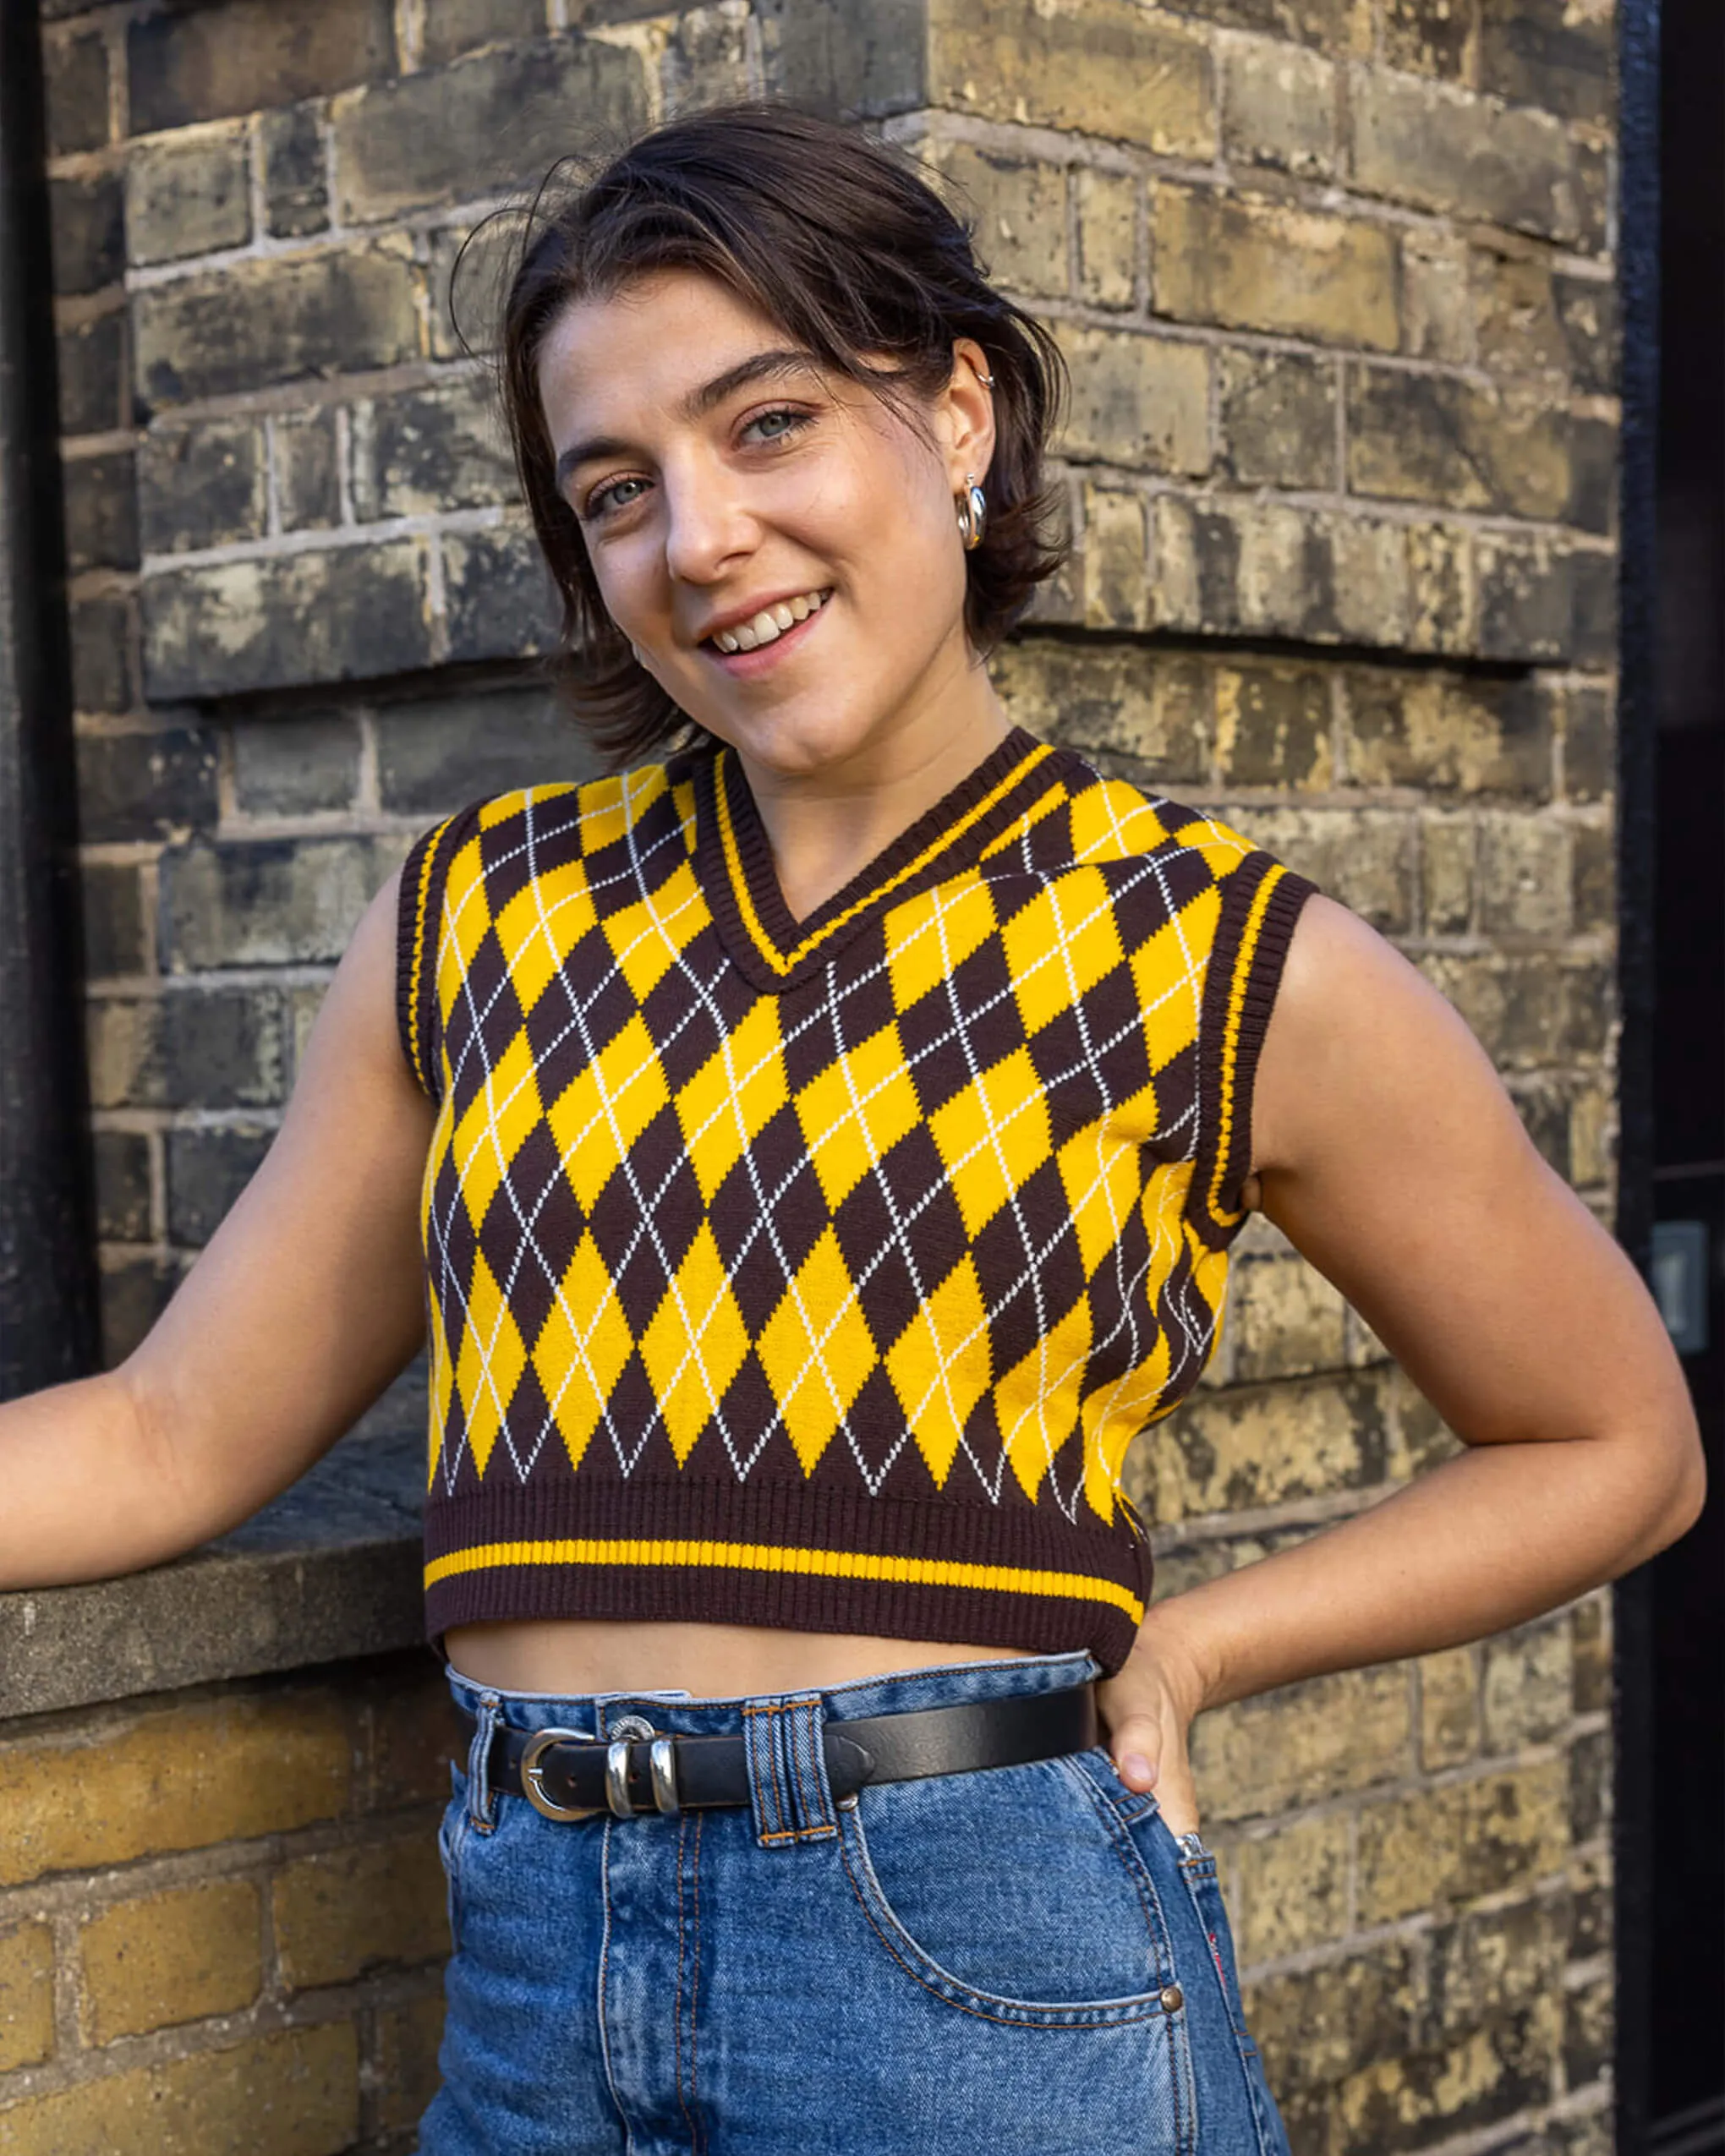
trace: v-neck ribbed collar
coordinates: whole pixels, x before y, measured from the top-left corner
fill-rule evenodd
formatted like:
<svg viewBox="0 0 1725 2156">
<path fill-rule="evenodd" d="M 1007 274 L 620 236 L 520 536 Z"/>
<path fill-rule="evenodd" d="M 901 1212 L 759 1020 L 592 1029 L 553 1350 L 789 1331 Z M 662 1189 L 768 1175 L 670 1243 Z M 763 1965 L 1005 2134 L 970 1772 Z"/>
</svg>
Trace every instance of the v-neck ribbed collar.
<svg viewBox="0 0 1725 2156">
<path fill-rule="evenodd" d="M 777 881 L 769 840 L 735 751 L 724 745 L 697 763 L 697 867 L 722 938 L 738 969 L 759 989 L 780 990 L 792 987 L 824 966 L 888 904 L 908 895 L 913 888 L 956 873 L 1055 777 L 1057 752 L 1016 725 L 992 752 L 802 922 L 791 917 Z"/>
</svg>

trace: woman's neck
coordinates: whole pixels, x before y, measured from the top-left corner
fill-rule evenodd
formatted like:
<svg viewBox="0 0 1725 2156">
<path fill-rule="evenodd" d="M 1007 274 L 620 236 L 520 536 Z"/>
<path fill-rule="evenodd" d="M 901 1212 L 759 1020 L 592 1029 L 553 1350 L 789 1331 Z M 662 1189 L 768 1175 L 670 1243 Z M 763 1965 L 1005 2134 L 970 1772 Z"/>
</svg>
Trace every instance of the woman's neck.
<svg viewBox="0 0 1725 2156">
<path fill-rule="evenodd" d="M 974 665 L 958 693 L 912 720 L 880 730 L 843 763 L 790 776 L 759 765 L 738 752 L 771 851 L 780 894 L 793 921 L 807 918 L 987 758 L 1009 734 L 1013 722 L 982 666 Z"/>
</svg>

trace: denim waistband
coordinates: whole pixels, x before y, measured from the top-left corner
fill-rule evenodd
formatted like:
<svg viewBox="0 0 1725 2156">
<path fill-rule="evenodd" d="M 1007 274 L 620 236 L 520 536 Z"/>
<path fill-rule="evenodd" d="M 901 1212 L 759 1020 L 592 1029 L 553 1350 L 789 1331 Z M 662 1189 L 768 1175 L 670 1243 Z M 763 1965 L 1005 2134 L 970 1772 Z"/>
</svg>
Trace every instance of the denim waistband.
<svg viewBox="0 0 1725 2156">
<path fill-rule="evenodd" d="M 1101 1665 L 1081 1649 L 1060 1654 L 939 1664 L 852 1680 L 829 1688 L 805 1688 L 785 1693 L 698 1697 L 682 1691 L 638 1691 L 563 1695 L 483 1685 L 447 1664 L 447 1680 L 456 1701 L 474 1715 L 489 1708 L 488 1720 L 519 1730 L 564 1727 L 600 1740 L 606 1738 L 625 1715 L 646 1719 L 660 1732 L 669 1734 L 720 1734 L 738 1732 L 744 1726 L 744 1709 L 777 1700 L 808 1699 L 818 1693 L 830 1719 L 852 1718 L 1066 1689 L 1098 1677 Z"/>
</svg>

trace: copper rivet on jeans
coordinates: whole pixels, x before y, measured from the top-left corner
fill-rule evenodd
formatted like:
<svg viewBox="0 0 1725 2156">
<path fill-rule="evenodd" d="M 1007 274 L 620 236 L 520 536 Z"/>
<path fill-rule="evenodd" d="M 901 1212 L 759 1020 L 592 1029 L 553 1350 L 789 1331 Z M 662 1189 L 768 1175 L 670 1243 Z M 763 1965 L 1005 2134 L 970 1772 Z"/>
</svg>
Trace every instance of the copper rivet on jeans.
<svg viewBox="0 0 1725 2156">
<path fill-rule="evenodd" d="M 1171 1984 L 1160 1990 L 1159 2002 L 1164 2010 L 1170 2013 L 1176 2011 L 1183 2006 L 1183 1992 L 1178 1984 Z"/>
</svg>

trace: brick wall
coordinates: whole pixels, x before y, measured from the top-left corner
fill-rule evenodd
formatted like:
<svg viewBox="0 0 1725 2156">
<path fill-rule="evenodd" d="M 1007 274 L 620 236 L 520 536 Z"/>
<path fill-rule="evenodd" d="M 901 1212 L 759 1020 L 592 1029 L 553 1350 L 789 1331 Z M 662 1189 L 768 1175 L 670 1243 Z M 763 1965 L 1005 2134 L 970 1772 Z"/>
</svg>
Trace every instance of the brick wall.
<svg viewBox="0 0 1725 2156">
<path fill-rule="evenodd" d="M 11 1725 L 0 1742 L 0 2141 L 13 2156 L 315 2156 L 403 2148 L 435 2084 L 442 1957 L 448 1949 L 434 1826 L 449 1782 L 440 1746 L 441 1681 L 420 1655 L 239 1687 L 214 1688 Z"/>
<path fill-rule="evenodd" d="M 45 0 L 106 1330 L 111 1355 L 135 1340 L 259 1159 L 351 921 L 420 828 L 480 791 L 591 768 L 529 665 L 549 618 L 494 423 L 448 320 L 447 273 L 462 236 L 553 153 L 694 99 L 762 85 L 866 112 L 965 191 L 996 277 L 1057 326 L 1076 386 L 1064 450 L 1075 558 L 997 672 L 1025 723 L 1246 824 L 1397 940 L 1459 1006 L 1498 1060 L 1546 1154 L 1602 1207 L 1611 1185 L 1614 349 L 1610 0 L 734 0 L 656 15 L 620 0 L 215 0 L 176 8 Z M 1595 1596 L 1513 1635 L 1405 1665 L 1331 1677 L 1208 1717 L 1197 1750 L 1259 2030 L 1300 2156 L 1430 2148 L 1592 2156 L 1609 2147 L 1608 1603 Z M 8 2129 L 58 2149 L 103 2146 L 102 2107 L 151 2099 L 167 2148 L 262 2147 L 222 2123 L 239 2088 L 270 2092 L 282 2150 L 389 2147 L 430 2043 L 420 1998 L 439 1905 L 425 1814 L 344 1796 L 266 1823 L 250 1814 L 239 1741 L 204 1759 L 195 1857 L 174 1841 L 44 1843 L 52 1885 L 8 1888 L 0 1945 Z M 1222 1353 L 1198 1398 L 1138 1448 L 1134 1473 L 1169 1590 L 1272 1550 L 1377 1498 L 1453 1443 L 1336 1294 L 1259 1226 L 1243 1241 Z M 422 1836 L 366 1939 L 307 1946 L 296 1867 L 389 1865 L 396 1831 Z M 161 1715 L 270 1716 L 302 1696 L 358 1729 L 384 1679 L 361 1672 L 160 1705 Z M 150 1708 L 16 1731 L 19 1748 L 78 1743 L 91 1787 L 120 1787 Z"/>
</svg>

